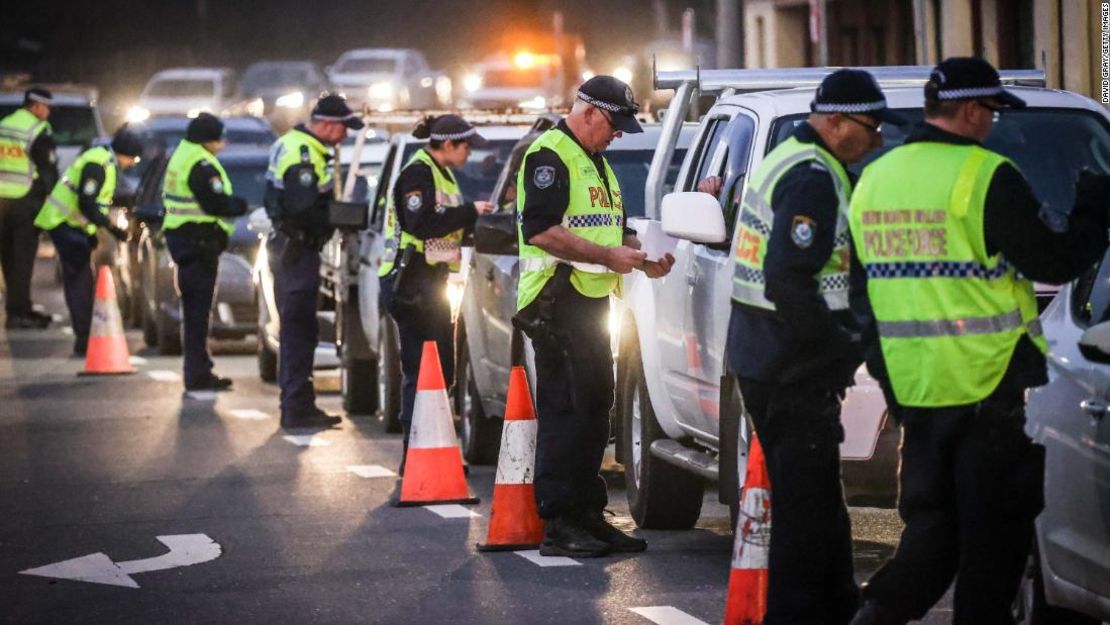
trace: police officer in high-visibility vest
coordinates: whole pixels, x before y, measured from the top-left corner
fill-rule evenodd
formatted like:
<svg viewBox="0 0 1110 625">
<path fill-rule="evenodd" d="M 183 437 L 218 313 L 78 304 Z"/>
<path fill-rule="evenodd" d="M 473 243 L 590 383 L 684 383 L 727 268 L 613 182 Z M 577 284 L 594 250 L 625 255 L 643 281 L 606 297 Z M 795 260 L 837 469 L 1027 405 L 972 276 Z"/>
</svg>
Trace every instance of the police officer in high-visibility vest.
<svg viewBox="0 0 1110 625">
<path fill-rule="evenodd" d="M 92 252 L 98 245 L 97 233 L 102 227 L 120 241 L 127 240 L 127 231 L 109 221 L 109 210 L 116 189 L 119 172 L 135 165 L 139 160 L 143 147 L 139 137 L 125 127 L 117 131 L 109 145 L 95 146 L 81 153 L 67 169 L 43 204 L 34 222 L 35 226 L 49 233 L 61 263 L 65 299 L 74 335 L 74 356 L 84 356 L 86 352 L 94 303 L 95 279 L 90 261 Z"/>
<path fill-rule="evenodd" d="M 185 137 L 174 150 L 167 165 L 163 186 L 163 203 L 165 210 L 162 227 L 168 250 L 176 266 L 176 281 L 182 304 L 183 383 L 187 391 L 226 390 L 232 385 L 231 379 L 213 374 L 213 363 L 207 349 L 210 314 L 216 285 L 220 254 L 226 249 L 237 217 L 246 213 L 248 206 L 244 199 L 234 196 L 231 182 L 216 155 L 224 148 L 224 124 L 219 118 L 208 113 L 202 113 L 188 123 Z"/>
<path fill-rule="evenodd" d="M 317 100 L 307 124 L 298 125 L 281 137 L 272 147 L 267 175 L 266 211 L 274 225 L 267 242 L 268 262 L 273 273 L 280 325 L 279 381 L 281 397 L 281 423 L 284 428 L 329 427 L 340 422 L 340 417 L 327 415 L 316 406 L 312 375 L 314 354 L 318 339 L 317 305 L 320 277 L 320 249 L 333 233 L 328 221 L 328 204 L 336 181 L 330 148 L 339 144 L 346 136 L 348 128 L 357 130 L 365 126 L 340 95 L 326 94 Z"/>
<path fill-rule="evenodd" d="M 25 92 L 22 107 L 0 120 L 0 263 L 6 287 L 5 300 L 6 328 L 46 328 L 52 317 L 34 309 L 31 300 L 31 280 L 40 235 L 33 223 L 46 196 L 54 187 L 58 179 L 55 145 L 48 120 L 53 102 L 52 95 L 47 89 L 31 88 Z"/>
<path fill-rule="evenodd" d="M 614 552 L 637 552 L 646 549 L 646 541 L 625 534 L 607 522 L 603 513 L 609 499 L 599 472 L 610 430 L 609 416 L 614 398 L 613 362 L 608 329 L 609 295 L 622 289 L 622 275 L 639 268 L 652 278 L 669 273 L 674 257 L 648 259 L 633 231 L 625 229 L 622 196 L 618 181 L 602 153 L 616 136 L 643 131 L 634 115 L 639 111 L 629 86 L 611 76 L 597 76 L 580 85 L 571 113 L 530 145 L 518 176 L 518 224 L 520 273 L 515 323 L 534 343 L 538 424 L 534 485 L 539 514 L 545 521 L 545 534 L 540 551 L 544 555 L 595 557 Z"/>
<path fill-rule="evenodd" d="M 474 127 L 457 114 L 423 118 L 411 133 L 418 139 L 429 139 L 428 145 L 416 151 L 401 171 L 389 200 L 385 230 L 389 237 L 380 270 L 382 301 L 398 326 L 403 377 L 401 422 L 403 427 L 405 450 L 408 440 L 424 341 L 436 341 L 445 379 L 453 380 L 454 366 L 453 326 L 447 291 L 448 273 L 459 271 L 461 241 L 465 230 L 472 228 L 478 214 L 491 212 L 492 204 L 487 201 L 465 201 L 451 168 L 460 168 L 467 162 L 472 148 L 485 146 L 487 142 Z"/>
<path fill-rule="evenodd" d="M 902 624 L 919 619 L 954 585 L 954 623 L 982 625 L 1013 624 L 1011 608 L 1033 540 L 1033 521 L 1043 506 L 1044 450 L 1025 435 L 1024 396 L 1028 388 L 1047 383 L 1045 349 L 1031 281 L 1062 283 L 1074 279 L 1100 259 L 1106 250 L 1110 178 L 1086 171 L 1079 176 L 1073 211 L 1044 223 L 1042 205 L 1013 161 L 982 146 L 1000 115 L 1004 127 L 1009 110 L 1024 108 L 1025 102 L 1001 86 L 997 71 L 979 58 L 951 58 L 937 65 L 925 87 L 925 121 L 899 146 L 870 165 L 862 175 L 851 203 L 850 222 L 855 254 L 863 271 L 853 272 L 853 306 L 865 320 L 868 368 L 882 383 L 902 432 L 899 510 L 906 525 L 896 552 L 863 587 L 864 605 L 853 624 Z"/>
<path fill-rule="evenodd" d="M 737 376 L 744 402 L 764 451 L 772 490 L 766 625 L 845 625 L 857 609 L 858 591 L 853 575 L 850 523 L 841 484 L 839 446 L 844 437 L 840 419 L 841 400 L 862 360 L 848 303 L 849 237 L 846 214 L 854 180 L 845 168 L 882 146 L 881 124 L 902 120 L 887 108 L 885 97 L 872 76 L 863 70 L 841 69 L 826 76 L 815 93 L 810 116 L 766 156 L 748 178 L 742 199 L 735 245 L 735 266 L 727 352 L 730 371 Z"/>
</svg>

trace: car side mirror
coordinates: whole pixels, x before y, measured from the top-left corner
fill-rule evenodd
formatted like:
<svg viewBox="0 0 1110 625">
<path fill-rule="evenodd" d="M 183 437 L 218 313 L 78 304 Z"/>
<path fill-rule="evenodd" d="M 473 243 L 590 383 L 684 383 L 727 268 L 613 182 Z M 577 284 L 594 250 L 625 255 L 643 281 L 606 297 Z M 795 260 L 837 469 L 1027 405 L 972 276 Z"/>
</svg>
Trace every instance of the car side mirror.
<svg viewBox="0 0 1110 625">
<path fill-rule="evenodd" d="M 1095 362 L 1110 363 L 1110 320 L 1090 327 L 1084 331 L 1079 340 L 1079 348 L 1084 357 Z"/>
<path fill-rule="evenodd" d="M 698 192 L 678 192 L 668 194 L 663 197 L 661 206 L 662 228 L 666 235 L 699 243 L 720 243 L 725 241 L 727 236 L 723 212 L 717 199 L 708 193 Z"/>
<path fill-rule="evenodd" d="M 474 233 L 475 251 L 479 253 L 497 255 L 517 255 L 519 248 L 515 214 L 511 212 L 499 212 L 479 216 L 476 223 Z"/>
</svg>

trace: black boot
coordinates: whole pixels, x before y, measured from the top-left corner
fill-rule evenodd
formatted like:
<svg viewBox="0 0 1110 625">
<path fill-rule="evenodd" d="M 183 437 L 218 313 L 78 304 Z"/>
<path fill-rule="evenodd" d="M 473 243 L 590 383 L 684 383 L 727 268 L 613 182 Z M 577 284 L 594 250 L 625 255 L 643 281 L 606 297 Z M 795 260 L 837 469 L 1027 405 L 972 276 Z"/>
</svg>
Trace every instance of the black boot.
<svg viewBox="0 0 1110 625">
<path fill-rule="evenodd" d="M 605 519 L 603 511 L 588 511 L 580 514 L 578 519 L 582 527 L 588 531 L 592 536 L 608 544 L 613 553 L 636 553 L 645 551 L 648 543 L 642 539 L 628 535 L 612 525 Z"/>
<path fill-rule="evenodd" d="M 288 429 L 314 428 L 316 429 L 329 428 L 340 423 L 342 419 L 340 417 L 329 415 L 318 408 L 314 407 L 303 413 L 291 414 L 283 413 L 281 419 L 281 428 Z"/>
<path fill-rule="evenodd" d="M 229 390 L 232 385 L 232 379 L 210 374 L 208 377 L 195 383 L 186 385 L 186 391 L 220 391 Z"/>
<path fill-rule="evenodd" d="M 607 543 L 596 538 L 577 523 L 575 519 L 570 516 L 563 516 L 551 519 L 545 519 L 544 539 L 539 550 L 540 554 L 546 556 L 561 556 L 583 558 L 606 556 L 610 551 L 610 547 Z"/>
</svg>

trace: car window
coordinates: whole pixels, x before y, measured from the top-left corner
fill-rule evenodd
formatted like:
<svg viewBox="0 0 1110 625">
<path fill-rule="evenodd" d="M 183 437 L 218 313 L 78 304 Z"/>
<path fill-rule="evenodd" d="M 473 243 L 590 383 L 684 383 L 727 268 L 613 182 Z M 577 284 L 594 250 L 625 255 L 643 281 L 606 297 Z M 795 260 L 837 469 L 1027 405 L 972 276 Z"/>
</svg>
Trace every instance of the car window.
<svg viewBox="0 0 1110 625">
<path fill-rule="evenodd" d="M 1083 328 L 1110 320 L 1110 254 L 1096 266 L 1088 270 L 1082 277 L 1078 279 L 1072 292 L 1072 309 L 1076 322 Z"/>
<path fill-rule="evenodd" d="M 396 60 L 391 58 L 349 58 L 341 62 L 335 70 L 341 73 L 390 73 L 394 72 L 396 65 Z"/>
<path fill-rule="evenodd" d="M 164 79 L 151 83 L 145 95 L 156 97 L 184 98 L 191 97 L 213 97 L 216 83 L 208 79 L 201 80 L 179 79 Z"/>
<path fill-rule="evenodd" d="M 728 147 L 724 170 L 721 174 L 723 181 L 721 200 L 725 218 L 726 232 L 732 232 L 738 215 L 742 191 L 746 179 L 756 127 L 754 119 L 740 113 L 729 122 L 726 134 Z"/>
<path fill-rule="evenodd" d="M 645 191 L 648 173 L 654 152 L 653 148 L 641 150 L 610 150 L 605 153 L 605 157 L 617 178 L 621 189 L 626 217 L 643 217 L 645 213 Z M 673 185 L 686 153 L 686 149 L 676 148 L 670 165 L 666 173 L 664 185 Z"/>
<path fill-rule="evenodd" d="M 56 105 L 51 108 L 49 120 L 56 145 L 88 147 L 99 134 L 93 109 L 88 106 L 66 105 Z M 21 107 L 17 104 L 10 105 L 0 105 L 0 120 Z"/>
<path fill-rule="evenodd" d="M 724 155 L 720 153 L 720 149 L 727 149 L 727 144 L 721 144 L 729 121 L 727 117 L 719 117 L 708 120 L 706 131 L 703 135 L 696 154 L 698 160 L 692 168 L 692 175 L 687 180 L 685 186 L 690 189 L 696 188 L 697 182 L 711 175 L 716 175 L 720 172 L 710 169 L 715 165 L 719 166 Z"/>
<path fill-rule="evenodd" d="M 389 149 L 381 171 L 379 184 L 375 191 L 374 200 L 370 222 L 378 231 L 382 230 L 386 211 L 387 201 L 386 194 L 392 181 L 390 177 L 396 158 L 397 150 L 395 146 Z"/>
<path fill-rule="evenodd" d="M 466 201 L 488 200 L 500 173 L 508 159 L 517 140 L 492 140 L 485 146 L 481 148 L 473 148 L 467 161 L 462 168 L 453 171 L 463 196 Z"/>
<path fill-rule="evenodd" d="M 234 195 L 241 197 L 246 200 L 251 207 L 262 206 L 266 185 L 267 161 L 263 160 L 258 162 L 248 163 L 232 163 L 224 166 L 232 186 Z"/>
</svg>

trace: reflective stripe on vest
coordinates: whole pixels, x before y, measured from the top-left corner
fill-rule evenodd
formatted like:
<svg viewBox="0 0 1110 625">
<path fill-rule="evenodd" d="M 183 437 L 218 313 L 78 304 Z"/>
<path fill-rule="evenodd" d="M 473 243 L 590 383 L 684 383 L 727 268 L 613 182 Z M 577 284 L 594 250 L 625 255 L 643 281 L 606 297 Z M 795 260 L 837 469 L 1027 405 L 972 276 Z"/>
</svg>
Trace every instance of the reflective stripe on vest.
<svg viewBox="0 0 1110 625">
<path fill-rule="evenodd" d="M 397 257 L 401 250 L 411 246 L 418 252 L 425 255 L 425 262 L 430 265 L 447 263 L 451 271 L 458 271 L 461 252 L 462 229 L 453 232 L 444 237 L 426 240 L 422 240 L 402 230 L 396 212 L 396 208 L 391 188 L 387 202 L 386 222 L 384 230 L 388 235 L 379 276 L 385 276 L 391 272 Z M 456 180 L 448 171 L 447 176 L 426 150 L 422 148 L 416 151 L 402 169 L 402 172 L 410 166 L 417 163 L 425 165 L 431 170 L 435 187 L 435 206 L 460 206 L 464 201 Z"/>
<path fill-rule="evenodd" d="M 234 230 L 234 221 L 208 214 L 203 210 L 189 186 L 189 178 L 194 167 L 201 163 L 208 163 L 216 169 L 220 177 L 224 194 L 230 195 L 233 191 L 232 184 L 222 165 L 215 156 L 201 145 L 183 139 L 174 151 L 167 166 L 163 186 L 163 199 L 166 212 L 162 226 L 163 230 L 173 230 L 189 223 L 215 223 L 230 235 Z"/>
<path fill-rule="evenodd" d="M 998 254 L 988 255 L 983 228 L 984 203 L 995 170 L 1008 160 L 979 146 L 916 142 L 893 149 L 866 168 L 851 202 L 850 223 L 855 249 L 868 277 L 868 294 L 877 325 L 882 352 L 894 395 L 902 406 L 935 407 L 973 404 L 987 398 L 997 387 L 1007 369 L 1016 343 L 1026 334 L 1042 352 L 1047 348 L 1039 321 L 1032 285 Z"/>
<path fill-rule="evenodd" d="M 30 155 L 32 145 L 39 135 L 50 128 L 48 123 L 39 119 L 28 110 L 21 108 L 0 120 L 0 198 L 22 198 L 29 192 L 38 174 Z"/>
<path fill-rule="evenodd" d="M 813 161 L 828 170 L 838 197 L 837 220 L 832 254 L 817 276 L 819 290 L 831 310 L 844 310 L 848 308 L 848 267 L 846 261 L 849 257 L 851 240 L 847 220 L 848 198 L 851 192 L 851 183 L 842 165 L 829 153 L 815 144 L 808 144 L 791 137 L 771 151 L 754 172 L 743 195 L 736 242 L 732 297 L 737 302 L 767 310 L 775 310 L 774 303 L 767 299 L 765 292 L 766 282 L 763 265 L 774 222 L 774 213 L 771 202 L 776 186 L 786 172 L 800 164 Z"/>
<path fill-rule="evenodd" d="M 81 153 L 70 165 L 47 197 L 34 222 L 35 226 L 44 230 L 53 230 L 63 223 L 92 235 L 96 232 L 97 226 L 88 221 L 80 209 L 78 196 L 80 177 L 87 164 L 95 164 L 103 167 L 105 178 L 98 191 L 96 202 L 101 214 L 107 216 L 114 196 L 118 174 L 115 155 L 108 146 L 98 146 Z"/>
<path fill-rule="evenodd" d="M 544 148 L 553 151 L 567 168 L 570 180 L 569 201 L 563 216 L 562 226 L 575 235 L 602 247 L 617 247 L 623 244 L 624 208 L 619 183 L 607 161 L 602 158 L 604 172 L 599 171 L 594 161 L 574 140 L 561 130 L 552 128 L 536 139 L 528 149 L 524 158 Z M 520 268 L 517 305 L 518 310 L 532 302 L 555 272 L 555 266 L 560 263 L 570 264 L 573 269 L 570 280 L 576 291 L 588 297 L 603 297 L 620 289 L 622 280 L 620 275 L 601 265 L 565 261 L 525 242 L 522 228 L 524 207 L 526 203 L 525 169 L 522 165 L 517 175 L 517 203 Z"/>
</svg>

